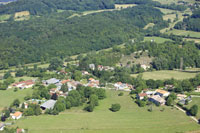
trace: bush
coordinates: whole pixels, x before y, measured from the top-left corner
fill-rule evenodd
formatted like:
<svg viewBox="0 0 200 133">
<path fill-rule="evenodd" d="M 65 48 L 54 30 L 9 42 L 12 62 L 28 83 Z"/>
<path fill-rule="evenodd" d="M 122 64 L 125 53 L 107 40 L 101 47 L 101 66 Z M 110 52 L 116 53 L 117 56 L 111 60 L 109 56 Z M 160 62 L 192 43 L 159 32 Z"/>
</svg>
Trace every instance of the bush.
<svg viewBox="0 0 200 133">
<path fill-rule="evenodd" d="M 123 96 L 124 94 L 125 93 L 121 92 L 117 95 L 119 96 Z"/>
<path fill-rule="evenodd" d="M 109 109 L 113 112 L 116 112 L 120 110 L 121 106 L 120 104 L 112 104 L 111 108 Z"/>
<path fill-rule="evenodd" d="M 192 116 L 196 116 L 198 112 L 198 106 L 196 104 L 192 106 L 189 110 L 189 112 Z"/>
</svg>

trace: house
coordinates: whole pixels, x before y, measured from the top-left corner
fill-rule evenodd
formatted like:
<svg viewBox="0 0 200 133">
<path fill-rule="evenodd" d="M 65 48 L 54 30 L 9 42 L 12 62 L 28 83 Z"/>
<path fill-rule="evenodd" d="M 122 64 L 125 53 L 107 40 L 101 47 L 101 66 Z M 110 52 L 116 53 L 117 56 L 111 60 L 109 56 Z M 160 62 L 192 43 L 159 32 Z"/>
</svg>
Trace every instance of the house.
<svg viewBox="0 0 200 133">
<path fill-rule="evenodd" d="M 177 94 L 177 99 L 181 100 L 186 98 L 187 96 L 188 95 L 181 94 Z"/>
<path fill-rule="evenodd" d="M 24 129 L 20 129 L 18 127 L 16 133 L 25 133 L 25 130 Z"/>
<path fill-rule="evenodd" d="M 192 101 L 192 97 L 190 96 L 184 99 L 182 99 L 178 102 L 181 104 L 185 105 L 186 103 L 186 101 L 191 102 Z"/>
<path fill-rule="evenodd" d="M 146 93 L 139 93 L 141 94 L 137 94 L 137 98 L 140 100 L 145 99 L 143 98 L 148 96 L 147 95 Z"/>
<path fill-rule="evenodd" d="M 149 100 L 150 101 L 156 104 L 157 105 L 164 105 L 166 101 L 158 95 L 154 95 L 150 97 Z"/>
<path fill-rule="evenodd" d="M 200 92 L 200 85 L 198 86 L 197 87 L 195 91 L 196 92 Z"/>
<path fill-rule="evenodd" d="M 60 82 L 60 80 L 55 78 L 52 78 L 48 80 L 44 80 L 43 83 L 44 84 L 48 86 L 48 85 L 52 84 L 56 84 Z"/>
<path fill-rule="evenodd" d="M 17 120 L 21 118 L 23 113 L 18 111 L 19 112 L 15 112 L 13 115 L 11 112 L 10 116 L 13 117 L 11 118 Z"/>
<path fill-rule="evenodd" d="M 153 91 L 146 91 L 145 93 L 149 96 L 153 95 L 157 92 Z"/>
<path fill-rule="evenodd" d="M 161 97 L 165 97 L 169 96 L 170 93 L 167 91 L 159 89 L 156 90 L 156 95 L 159 95 Z"/>
<path fill-rule="evenodd" d="M 5 127 L 5 124 L 4 123 L 0 123 L 0 131 L 3 131 Z"/>
<path fill-rule="evenodd" d="M 175 87 L 172 85 L 165 85 L 164 89 L 169 90 L 173 90 Z"/>
<path fill-rule="evenodd" d="M 95 64 L 89 64 L 89 68 L 92 70 L 95 70 Z"/>
<path fill-rule="evenodd" d="M 53 109 L 56 102 L 56 100 L 51 100 L 53 99 L 49 100 L 43 103 L 40 107 L 44 110 L 49 109 Z"/>
<path fill-rule="evenodd" d="M 16 87 L 21 89 L 33 87 L 33 86 L 35 83 L 35 81 L 31 80 L 26 80 L 28 81 L 23 81 L 16 83 L 13 84 L 13 87 Z"/>
<path fill-rule="evenodd" d="M 97 68 L 100 72 L 101 71 L 105 68 L 101 65 L 98 65 Z"/>
<path fill-rule="evenodd" d="M 69 79 L 61 81 L 62 84 L 65 84 L 71 80 Z"/>
<path fill-rule="evenodd" d="M 115 89 L 120 90 L 128 89 L 131 90 L 133 89 L 133 86 L 129 84 L 118 82 L 114 84 Z"/>
<path fill-rule="evenodd" d="M 144 68 L 142 69 L 146 70 L 150 68 L 150 66 L 143 64 L 142 63 L 141 68 Z"/>
<path fill-rule="evenodd" d="M 82 75 L 90 75 L 89 72 L 85 71 L 82 71 Z"/>
</svg>

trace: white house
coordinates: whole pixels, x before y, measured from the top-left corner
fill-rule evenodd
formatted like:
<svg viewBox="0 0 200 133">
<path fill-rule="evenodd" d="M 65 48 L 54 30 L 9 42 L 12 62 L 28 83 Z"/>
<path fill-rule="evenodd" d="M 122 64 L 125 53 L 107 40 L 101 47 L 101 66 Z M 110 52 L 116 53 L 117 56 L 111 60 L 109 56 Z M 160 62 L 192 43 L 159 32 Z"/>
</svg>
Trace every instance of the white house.
<svg viewBox="0 0 200 133">
<path fill-rule="evenodd" d="M 10 114 L 12 118 L 12 119 L 16 119 L 16 120 L 21 118 L 22 116 L 22 112 L 15 112 L 14 114 Z"/>
</svg>

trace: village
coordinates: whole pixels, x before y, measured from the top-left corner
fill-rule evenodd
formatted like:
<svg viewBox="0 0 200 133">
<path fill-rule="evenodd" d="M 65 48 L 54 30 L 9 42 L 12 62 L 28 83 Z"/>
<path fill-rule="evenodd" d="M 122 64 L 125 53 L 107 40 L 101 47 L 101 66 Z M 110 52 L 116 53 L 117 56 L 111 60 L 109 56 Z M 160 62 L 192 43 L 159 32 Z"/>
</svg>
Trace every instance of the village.
<svg viewBox="0 0 200 133">
<path fill-rule="evenodd" d="M 23 109 L 28 110 L 30 106 L 36 105 L 35 107 L 40 109 L 42 114 L 52 110 L 54 110 L 56 104 L 59 97 L 67 98 L 69 93 L 73 90 L 75 90 L 81 86 L 85 87 L 94 88 L 100 88 L 109 90 L 113 90 L 121 92 L 127 92 L 133 94 L 133 98 L 134 98 L 136 103 L 141 107 L 146 106 L 141 102 L 149 102 L 154 104 L 157 106 L 161 106 L 179 104 L 183 105 L 187 104 L 192 101 L 192 97 L 182 93 L 174 93 L 175 86 L 171 84 L 167 84 L 163 87 L 155 88 L 142 88 L 142 90 L 138 92 L 136 86 L 133 84 L 125 83 L 121 82 L 109 83 L 108 82 L 104 85 L 101 84 L 100 80 L 93 75 L 90 72 L 95 70 L 108 72 L 109 71 L 114 71 L 115 69 L 114 67 L 99 65 L 96 68 L 95 64 L 89 64 L 90 73 L 86 70 L 81 70 L 81 76 L 85 76 L 87 80 L 82 80 L 76 81 L 75 79 L 69 78 L 59 79 L 55 78 L 51 78 L 44 80 L 39 81 L 38 79 L 22 81 L 11 84 L 7 89 L 16 88 L 23 90 L 29 88 L 33 88 L 38 85 L 41 85 L 49 88 L 48 91 L 49 98 L 39 98 L 41 99 L 33 98 L 29 98 L 22 103 L 17 103 L 13 105 L 20 104 L 15 107 L 17 108 L 11 108 L 9 116 L 6 112 L 2 113 L 1 121 L 2 119 L 6 122 L 0 124 L 0 131 L 3 131 L 5 127 L 10 126 L 13 120 L 15 121 L 24 117 L 30 116 L 24 113 Z M 64 69 L 57 71 L 54 70 L 52 71 L 59 75 L 64 75 L 67 77 L 69 77 L 70 72 L 66 72 Z M 176 97 L 173 99 L 173 103 L 168 103 L 169 97 Z M 25 129 L 17 129 L 17 133 L 25 132 Z M 200 86 L 196 87 L 195 92 L 200 92 Z M 9 123 L 7 123 L 5 119 L 9 119 Z M 7 115 L 10 117 L 5 117 Z"/>
</svg>

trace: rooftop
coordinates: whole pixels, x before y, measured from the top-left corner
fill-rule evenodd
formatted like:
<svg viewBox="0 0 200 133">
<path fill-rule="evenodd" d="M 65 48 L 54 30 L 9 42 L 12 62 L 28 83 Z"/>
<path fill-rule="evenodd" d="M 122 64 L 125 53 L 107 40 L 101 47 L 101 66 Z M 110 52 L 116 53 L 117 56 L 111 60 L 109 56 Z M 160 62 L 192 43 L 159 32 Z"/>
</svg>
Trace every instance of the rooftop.
<svg viewBox="0 0 200 133">
<path fill-rule="evenodd" d="M 50 99 L 52 100 L 49 100 L 42 104 L 40 107 L 42 107 L 46 109 L 53 109 L 56 102 L 57 101 Z"/>
</svg>

